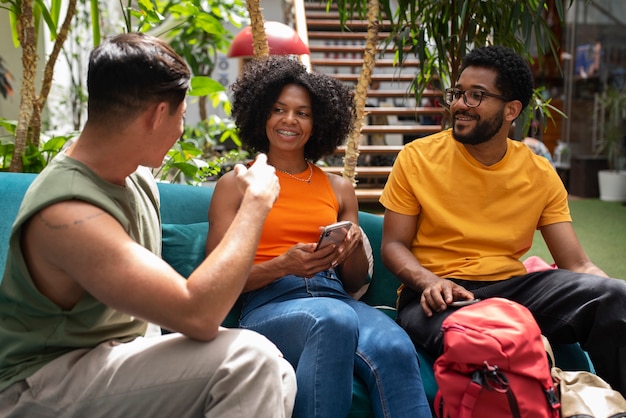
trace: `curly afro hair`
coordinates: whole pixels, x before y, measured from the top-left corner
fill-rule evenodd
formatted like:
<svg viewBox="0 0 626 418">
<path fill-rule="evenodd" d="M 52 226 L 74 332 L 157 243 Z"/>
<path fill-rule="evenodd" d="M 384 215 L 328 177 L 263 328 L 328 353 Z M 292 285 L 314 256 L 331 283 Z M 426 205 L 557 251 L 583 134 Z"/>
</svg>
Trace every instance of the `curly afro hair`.
<svg viewBox="0 0 626 418">
<path fill-rule="evenodd" d="M 282 90 L 286 85 L 293 84 L 301 86 L 309 92 L 312 104 L 313 124 L 312 135 L 305 145 L 304 156 L 307 160 L 316 161 L 323 157 L 330 155 L 342 144 L 353 128 L 356 117 L 352 90 L 334 78 L 320 73 L 309 73 L 303 65 L 294 59 L 287 56 L 271 56 L 251 61 L 244 67 L 244 71 L 232 86 L 232 115 L 237 126 L 242 143 L 256 152 L 269 152 L 269 140 L 266 134 L 266 124 L 272 109 Z"/>
<path fill-rule="evenodd" d="M 509 48 L 498 46 L 488 46 L 474 49 L 464 57 L 461 68 L 461 73 L 466 67 L 473 66 L 487 68 L 495 70 L 497 74 L 495 82 L 496 88 L 500 91 L 502 95 L 513 100 L 519 100 L 523 105 L 522 109 L 528 105 L 533 94 L 533 77 L 527 62 L 518 54 Z"/>
</svg>

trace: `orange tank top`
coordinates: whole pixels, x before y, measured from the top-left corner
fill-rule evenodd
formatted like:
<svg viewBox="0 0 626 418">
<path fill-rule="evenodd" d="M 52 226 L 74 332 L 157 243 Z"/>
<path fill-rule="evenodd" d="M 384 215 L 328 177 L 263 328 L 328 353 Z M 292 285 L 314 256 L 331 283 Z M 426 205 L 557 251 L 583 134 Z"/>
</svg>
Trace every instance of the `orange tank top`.
<svg viewBox="0 0 626 418">
<path fill-rule="evenodd" d="M 286 252 L 289 248 L 298 243 L 308 243 L 317 242 L 320 233 L 319 228 L 337 221 L 339 206 L 338 202 L 326 173 L 318 167 L 309 162 L 313 171 L 310 183 L 296 179 L 284 173 L 276 171 L 281 189 L 277 200 L 265 221 L 254 263 L 258 264 L 269 260 Z M 303 180 L 306 176 L 298 174 L 294 176 Z"/>
</svg>

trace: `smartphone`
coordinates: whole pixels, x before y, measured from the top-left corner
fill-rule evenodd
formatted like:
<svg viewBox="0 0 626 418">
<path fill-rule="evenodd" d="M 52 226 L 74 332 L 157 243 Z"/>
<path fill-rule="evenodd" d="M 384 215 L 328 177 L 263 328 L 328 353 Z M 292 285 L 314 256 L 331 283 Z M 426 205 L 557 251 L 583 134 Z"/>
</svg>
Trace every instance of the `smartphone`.
<svg viewBox="0 0 626 418">
<path fill-rule="evenodd" d="M 460 307 L 470 305 L 480 301 L 480 299 L 475 299 L 473 300 L 461 300 L 452 302 L 449 306 L 456 307 Z"/>
<path fill-rule="evenodd" d="M 352 221 L 341 221 L 336 223 L 326 226 L 320 235 L 317 245 L 316 250 L 320 249 L 332 244 L 337 244 L 343 241 L 352 225 Z"/>
</svg>

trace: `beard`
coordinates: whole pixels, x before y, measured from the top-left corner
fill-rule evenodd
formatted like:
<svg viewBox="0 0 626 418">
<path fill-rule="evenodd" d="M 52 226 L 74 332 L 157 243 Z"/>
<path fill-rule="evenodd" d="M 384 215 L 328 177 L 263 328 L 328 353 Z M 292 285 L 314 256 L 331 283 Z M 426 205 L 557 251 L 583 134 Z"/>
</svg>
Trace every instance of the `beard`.
<svg viewBox="0 0 626 418">
<path fill-rule="evenodd" d="M 452 129 L 453 127 L 452 133 L 455 140 L 466 145 L 478 145 L 486 142 L 493 138 L 503 125 L 503 112 L 497 112 L 494 117 L 484 120 L 478 118 L 475 128 L 470 131 L 463 134 L 457 132 L 455 120 L 453 118 Z M 460 111 L 455 113 L 455 115 L 459 114 L 469 116 L 464 112 Z"/>
</svg>

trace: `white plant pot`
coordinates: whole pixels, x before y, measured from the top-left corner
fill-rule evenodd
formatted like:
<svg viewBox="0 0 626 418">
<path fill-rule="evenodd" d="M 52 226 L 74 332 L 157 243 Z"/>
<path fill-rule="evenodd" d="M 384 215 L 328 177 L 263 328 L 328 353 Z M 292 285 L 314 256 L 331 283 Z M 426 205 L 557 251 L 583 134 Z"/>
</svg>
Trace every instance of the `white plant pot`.
<svg viewBox="0 0 626 418">
<path fill-rule="evenodd" d="M 626 202 L 626 170 L 615 171 L 607 170 L 598 171 L 599 188 L 600 200 L 607 201 L 611 201 Z"/>
</svg>

